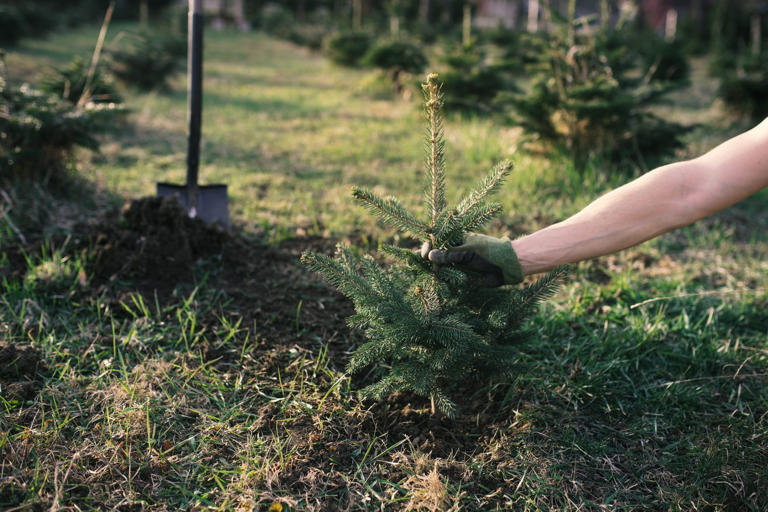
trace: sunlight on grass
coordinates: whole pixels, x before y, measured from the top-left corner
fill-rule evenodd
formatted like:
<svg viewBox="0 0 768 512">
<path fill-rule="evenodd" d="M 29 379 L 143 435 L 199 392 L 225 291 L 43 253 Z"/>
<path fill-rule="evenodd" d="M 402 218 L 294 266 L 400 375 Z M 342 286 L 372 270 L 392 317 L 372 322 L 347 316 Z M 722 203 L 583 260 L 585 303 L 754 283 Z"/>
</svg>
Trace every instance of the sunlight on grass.
<svg viewBox="0 0 768 512">
<path fill-rule="evenodd" d="M 375 233 L 379 230 L 347 202 L 350 185 L 374 186 L 402 197 L 405 204 L 417 204 L 421 188 L 412 186 L 422 173 L 423 143 L 419 134 L 423 115 L 418 101 L 372 100 L 353 91 L 370 72 L 342 69 L 286 44 L 260 35 L 211 32 L 206 41 L 203 129 L 200 178 L 202 183 L 228 183 L 235 223 L 268 226 L 277 240 L 293 232 L 293 226 L 307 224 L 306 218 L 316 217 L 308 234 L 339 236 L 364 230 Z M 184 182 L 186 145 L 186 103 L 183 77 L 175 78 L 172 93 L 140 95 L 128 90 L 126 103 L 131 110 L 129 129 L 120 133 L 82 170 L 87 176 L 116 193 L 132 197 L 153 194 L 156 181 Z M 448 188 L 459 194 L 499 160 L 511 157 L 517 161 L 517 170 L 500 198 L 508 209 L 507 221 L 518 213 L 519 197 L 540 184 L 542 170 L 553 167 L 546 159 L 517 156 L 519 133 L 511 128 L 500 128 L 488 119 L 463 119 L 450 117 L 446 121 L 447 154 L 450 162 L 448 179 L 456 185 Z M 28 61 L 45 62 L 55 60 L 48 52 L 49 45 L 37 42 L 21 47 Z M 87 30 L 68 36 L 67 45 L 74 55 L 88 50 Z M 553 211 L 553 202 L 533 210 L 526 204 L 525 222 Z M 566 212 L 574 209 L 556 201 L 556 211 Z M 280 61 L 280 71 L 269 63 Z"/>
<path fill-rule="evenodd" d="M 621 253 L 575 265 L 571 279 L 528 325 L 533 340 L 520 346 L 513 377 L 481 387 L 467 379 L 465 416 L 454 421 L 428 414 L 429 405 L 406 395 L 378 404 L 361 401 L 343 367 L 361 336 L 344 325 L 350 305 L 297 265 L 299 250 L 318 242 L 323 250 L 349 239 L 369 250 L 393 235 L 350 201 L 351 184 L 402 197 L 408 208 L 422 203 L 423 121 L 419 99 L 372 98 L 362 92 L 371 72 L 338 68 L 316 54 L 260 34 L 207 31 L 201 183 L 227 183 L 236 235 L 226 255 L 194 263 L 190 281 L 150 292 L 124 276 L 98 277 L 91 267 L 96 240 L 77 234 L 84 231 L 114 244 L 100 218 L 124 200 L 154 194 L 156 181 L 185 182 L 186 98 L 184 73 L 174 79 L 169 93 L 125 91 L 129 119 L 104 135 L 100 154 L 79 153 L 79 176 L 69 190 L 48 191 L 34 183 L 7 189 L 0 204 L 0 354 L 14 363 L 0 366 L 0 508 L 172 508 L 202 510 L 330 509 L 457 510 L 763 510 L 768 502 L 768 386 L 768 190 L 706 220 Z M 562 219 L 640 171 L 609 175 L 595 162 L 581 174 L 561 156 L 522 150 L 520 131 L 487 118 L 449 115 L 445 121 L 448 189 L 455 199 L 500 160 L 511 157 L 516 167 L 499 196 L 506 213 L 489 231 L 516 236 Z M 88 27 L 23 42 L 6 57 L 12 79 L 33 81 L 47 68 L 91 53 L 98 28 Z M 713 87 L 697 61 L 698 83 L 670 108 L 678 118 L 703 124 L 691 134 L 686 156 L 706 151 L 739 129 L 709 99 Z M 109 39 L 134 26 L 115 24 Z"/>
</svg>

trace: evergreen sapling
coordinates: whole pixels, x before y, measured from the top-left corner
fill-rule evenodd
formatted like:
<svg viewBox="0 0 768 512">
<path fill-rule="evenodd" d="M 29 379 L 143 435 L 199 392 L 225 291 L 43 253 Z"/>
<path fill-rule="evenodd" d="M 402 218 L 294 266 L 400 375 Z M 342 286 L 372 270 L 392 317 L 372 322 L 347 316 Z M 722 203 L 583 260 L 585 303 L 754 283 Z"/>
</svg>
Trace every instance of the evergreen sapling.
<svg viewBox="0 0 768 512">
<path fill-rule="evenodd" d="M 376 381 L 361 390 L 362 396 L 380 400 L 395 392 L 411 392 L 430 399 L 433 407 L 452 417 L 457 413 L 457 405 L 450 395 L 456 387 L 471 380 L 513 375 L 517 353 L 515 346 L 529 335 L 524 328 L 524 320 L 534 313 L 539 302 L 551 296 L 566 273 L 566 268 L 556 269 L 532 285 L 516 287 L 481 288 L 472 282 L 477 278 L 460 267 L 430 263 L 412 250 L 384 244 L 379 255 L 394 263 L 382 267 L 371 255 L 358 256 L 351 248 L 338 245 L 335 257 L 306 252 L 301 260 L 353 301 L 356 313 L 348 319 L 350 327 L 364 330 L 368 341 L 354 352 L 346 368 L 349 374 L 373 367 Z M 427 117 L 425 219 L 410 212 L 394 197 L 379 197 L 367 189 L 353 188 L 353 197 L 387 224 L 412 238 L 428 243 L 438 250 L 460 245 L 466 233 L 477 230 L 502 212 L 501 204 L 487 202 L 486 197 L 498 190 L 513 166 L 509 160 L 498 163 L 480 185 L 450 209 L 447 205 L 445 187 L 445 146 L 441 119 L 442 96 L 436 74 L 430 74 L 423 85 Z"/>
<path fill-rule="evenodd" d="M 584 171 L 593 158 L 628 168 L 638 165 L 645 168 L 683 146 L 681 137 L 692 128 L 661 118 L 653 107 L 664 104 L 669 93 L 687 85 L 688 63 L 673 44 L 655 40 L 647 33 L 634 34 L 620 25 L 616 27 L 604 26 L 595 31 L 580 29 L 586 18 L 574 19 L 575 6 L 567 20 L 552 12 L 553 30 L 543 35 L 533 35 L 527 38 L 529 62 L 526 67 L 531 79 L 530 89 L 524 92 L 504 95 L 512 118 L 534 140 L 539 140 L 549 147 L 558 148 L 571 158 L 577 170 Z"/>
</svg>

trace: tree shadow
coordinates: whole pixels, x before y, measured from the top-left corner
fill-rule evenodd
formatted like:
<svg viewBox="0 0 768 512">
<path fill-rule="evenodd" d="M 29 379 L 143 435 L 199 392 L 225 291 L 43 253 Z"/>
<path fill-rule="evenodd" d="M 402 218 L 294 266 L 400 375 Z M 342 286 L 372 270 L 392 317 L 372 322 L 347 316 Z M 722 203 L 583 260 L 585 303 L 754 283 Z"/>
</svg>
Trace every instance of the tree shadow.
<svg viewBox="0 0 768 512">
<path fill-rule="evenodd" d="M 536 338 L 520 346 L 520 359 L 514 380 L 464 388 L 462 416 L 454 420 L 430 414 L 426 401 L 412 401 L 412 397 L 396 397 L 394 402 L 375 405 L 367 427 L 393 444 L 406 437 L 417 450 L 435 457 L 480 465 L 493 462 L 492 452 L 508 454 L 496 462 L 506 469 L 490 470 L 490 486 L 525 481 L 527 473 L 537 477 L 525 483 L 543 498 L 538 503 L 557 508 L 573 503 L 612 503 L 620 508 L 643 502 L 653 509 L 665 503 L 715 503 L 732 510 L 764 508 L 768 503 L 768 476 L 763 469 L 766 450 L 764 421 L 768 413 L 768 350 L 764 333 L 768 323 L 768 298 L 764 295 L 738 302 L 709 296 L 655 302 L 652 295 L 628 290 L 627 294 L 594 302 L 590 311 L 544 313 L 532 323 Z M 649 302 L 631 310 L 621 304 Z"/>
</svg>

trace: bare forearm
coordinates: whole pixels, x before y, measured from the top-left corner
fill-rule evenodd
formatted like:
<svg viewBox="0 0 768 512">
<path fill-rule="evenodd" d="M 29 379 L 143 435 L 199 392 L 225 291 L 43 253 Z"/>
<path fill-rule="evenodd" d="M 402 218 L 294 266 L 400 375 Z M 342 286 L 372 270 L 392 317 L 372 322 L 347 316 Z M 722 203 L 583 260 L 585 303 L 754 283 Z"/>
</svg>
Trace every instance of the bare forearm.
<svg viewBox="0 0 768 512">
<path fill-rule="evenodd" d="M 637 244 L 670 230 L 694 221 L 699 213 L 684 205 L 682 200 L 688 193 L 685 177 L 691 162 L 680 162 L 656 170 L 654 175 L 631 183 L 612 191 L 601 197 L 568 219 L 514 241 L 513 245 L 525 274 L 541 272 L 562 264 L 574 262 L 615 252 Z M 669 180 L 673 173 L 678 175 L 677 179 Z M 673 181 L 672 188 L 666 182 Z"/>
<path fill-rule="evenodd" d="M 678 227 L 684 226 L 735 203 L 768 185 L 768 119 L 753 129 L 725 142 L 699 158 L 661 167 L 601 197 L 570 218 L 515 241 L 513 245 L 525 274 L 541 272 L 561 264 L 574 262 L 615 252 L 642 242 Z"/>
</svg>

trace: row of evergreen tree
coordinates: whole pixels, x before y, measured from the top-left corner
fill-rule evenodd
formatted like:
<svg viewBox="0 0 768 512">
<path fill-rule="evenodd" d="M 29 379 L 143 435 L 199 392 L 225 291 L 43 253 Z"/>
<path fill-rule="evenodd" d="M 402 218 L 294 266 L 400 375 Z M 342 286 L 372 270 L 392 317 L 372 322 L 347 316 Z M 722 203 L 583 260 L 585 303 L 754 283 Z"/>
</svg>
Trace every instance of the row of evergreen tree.
<svg viewBox="0 0 768 512">
<path fill-rule="evenodd" d="M 612 0 L 601 1 L 602 12 L 576 18 L 578 2 L 574 0 L 539 2 L 551 6 L 537 32 L 500 26 L 480 31 L 471 25 L 478 3 L 457 1 L 447 3 L 448 9 L 436 9 L 435 3 L 422 0 L 294 0 L 286 2 L 249 2 L 255 25 L 276 35 L 325 52 L 332 61 L 344 66 L 372 66 L 395 83 L 392 89 L 400 92 L 410 84 L 413 90 L 423 71 L 440 71 L 447 112 L 465 111 L 493 115 L 524 128 L 533 140 L 562 149 L 580 169 L 594 157 L 616 168 L 651 167 L 678 149 L 688 128 L 652 113 L 655 107 L 668 101 L 669 94 L 688 85 L 691 57 L 704 54 L 711 63 L 709 72 L 721 82 L 717 94 L 734 113 L 754 122 L 768 115 L 768 52 L 761 40 L 768 32 L 768 17 L 759 17 L 759 11 L 751 2 L 735 3 L 716 0 L 712 9 L 681 17 L 674 40 L 650 28 L 638 9 L 631 18 Z"/>
</svg>

